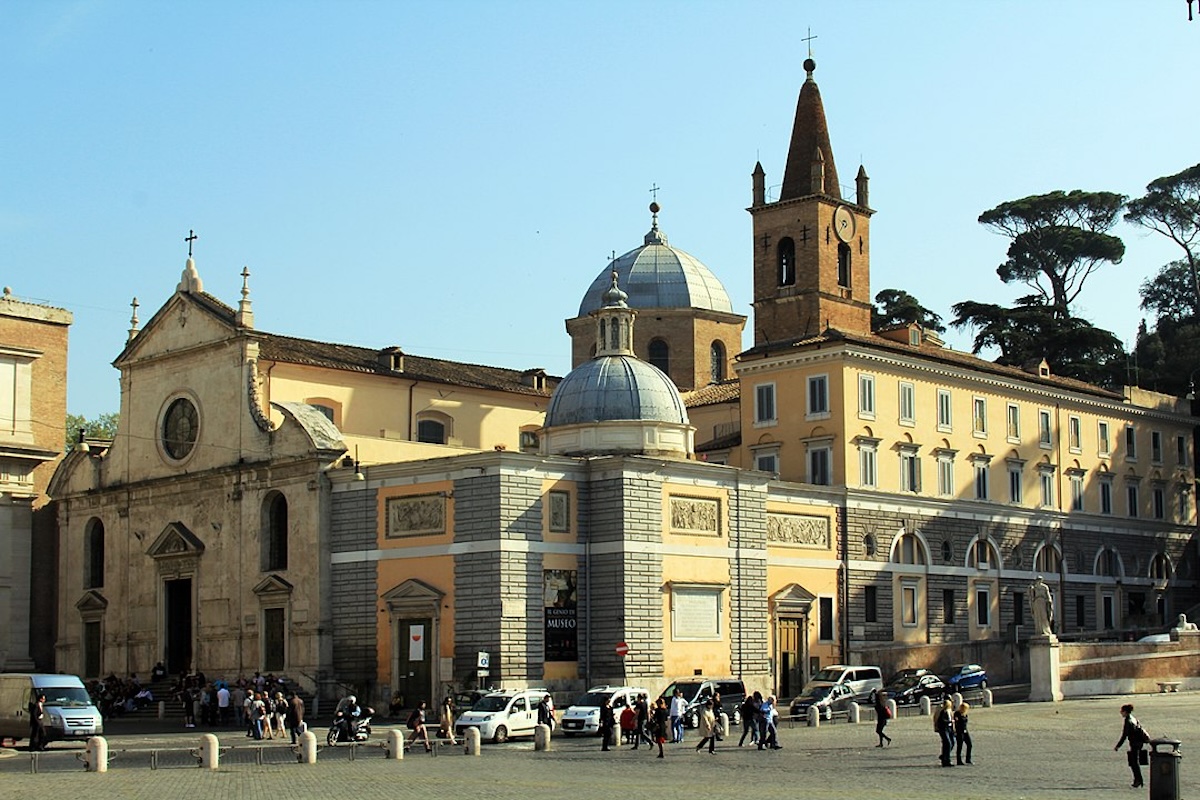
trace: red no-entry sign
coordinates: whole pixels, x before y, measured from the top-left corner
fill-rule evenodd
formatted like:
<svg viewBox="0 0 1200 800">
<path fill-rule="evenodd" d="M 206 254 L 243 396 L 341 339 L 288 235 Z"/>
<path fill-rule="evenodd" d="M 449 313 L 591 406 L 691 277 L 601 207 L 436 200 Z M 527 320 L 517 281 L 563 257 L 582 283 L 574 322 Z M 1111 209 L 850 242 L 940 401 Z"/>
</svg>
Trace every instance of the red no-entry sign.
<svg viewBox="0 0 1200 800">
<path fill-rule="evenodd" d="M 623 657 L 627 655 L 630 649 L 628 644 L 622 641 L 616 645 L 615 650 L 616 654 Z"/>
</svg>

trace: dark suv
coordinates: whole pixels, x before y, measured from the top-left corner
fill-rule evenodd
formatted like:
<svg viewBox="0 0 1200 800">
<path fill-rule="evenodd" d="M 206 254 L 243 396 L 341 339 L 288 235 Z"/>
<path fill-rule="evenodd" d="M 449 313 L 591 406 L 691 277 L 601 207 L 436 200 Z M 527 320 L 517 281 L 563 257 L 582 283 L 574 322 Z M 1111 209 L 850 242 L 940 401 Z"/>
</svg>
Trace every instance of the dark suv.
<svg viewBox="0 0 1200 800">
<path fill-rule="evenodd" d="M 740 726 L 740 707 L 746 697 L 744 682 L 738 679 L 716 679 L 692 678 L 675 681 L 664 690 L 661 697 L 669 704 L 676 690 L 681 690 L 688 705 L 685 723 L 688 727 L 696 727 L 699 709 L 716 691 L 720 694 L 722 709 L 729 717 L 731 724 Z"/>
</svg>

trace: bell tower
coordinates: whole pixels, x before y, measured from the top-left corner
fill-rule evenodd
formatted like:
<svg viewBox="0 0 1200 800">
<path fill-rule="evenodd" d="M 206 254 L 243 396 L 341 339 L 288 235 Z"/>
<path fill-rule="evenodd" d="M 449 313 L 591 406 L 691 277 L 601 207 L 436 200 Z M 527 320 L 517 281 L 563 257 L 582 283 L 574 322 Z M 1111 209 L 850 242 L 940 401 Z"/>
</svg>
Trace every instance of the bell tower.
<svg viewBox="0 0 1200 800">
<path fill-rule="evenodd" d="M 807 76 L 800 92 L 782 186 L 778 200 L 767 202 L 765 173 L 760 162 L 752 173 L 753 189 L 752 213 L 754 244 L 754 338 L 756 346 L 814 336 L 828 328 L 869 335 L 872 304 L 869 275 L 869 236 L 868 177 L 861 166 L 856 177 L 856 196 L 853 202 L 842 197 L 820 93 L 813 76 L 817 64 L 811 57 L 803 62 Z"/>
</svg>

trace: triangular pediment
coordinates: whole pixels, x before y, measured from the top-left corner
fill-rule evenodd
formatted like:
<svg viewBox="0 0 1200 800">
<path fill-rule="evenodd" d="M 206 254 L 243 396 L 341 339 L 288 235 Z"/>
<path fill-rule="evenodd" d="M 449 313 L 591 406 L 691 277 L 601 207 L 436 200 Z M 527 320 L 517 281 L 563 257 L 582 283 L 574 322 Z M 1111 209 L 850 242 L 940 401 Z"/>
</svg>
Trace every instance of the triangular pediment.
<svg viewBox="0 0 1200 800">
<path fill-rule="evenodd" d="M 203 553 L 205 549 L 204 543 L 184 525 L 180 522 L 175 521 L 168 524 L 154 541 L 146 553 L 153 558 L 193 555 Z"/>
<path fill-rule="evenodd" d="M 291 594 L 294 588 L 292 584 L 277 575 L 272 574 L 268 576 L 251 589 L 254 594 L 258 596 L 280 594 Z"/>
<path fill-rule="evenodd" d="M 408 579 L 381 595 L 391 613 L 395 614 L 429 607 L 438 608 L 446 594 L 442 591 L 418 579 Z"/>
<path fill-rule="evenodd" d="M 777 612 L 807 615 L 816 596 L 799 584 L 793 583 L 784 587 L 772 596 L 771 600 Z"/>
<path fill-rule="evenodd" d="M 236 333 L 232 310 L 215 298 L 203 293 L 196 295 L 186 292 L 175 292 L 127 345 L 113 364 L 119 368 L 126 363 L 202 346 L 232 338 Z"/>
<path fill-rule="evenodd" d="M 81 614 L 98 613 L 105 611 L 108 605 L 107 599 L 97 591 L 93 590 L 89 590 L 84 592 L 75 605 L 77 609 Z"/>
</svg>

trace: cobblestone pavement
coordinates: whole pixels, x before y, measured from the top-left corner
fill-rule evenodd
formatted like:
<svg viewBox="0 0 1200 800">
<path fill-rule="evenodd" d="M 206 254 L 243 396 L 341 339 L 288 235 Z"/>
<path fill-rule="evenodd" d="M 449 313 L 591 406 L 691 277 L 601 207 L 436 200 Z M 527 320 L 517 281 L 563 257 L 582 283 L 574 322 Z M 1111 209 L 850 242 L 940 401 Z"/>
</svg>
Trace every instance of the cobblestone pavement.
<svg viewBox="0 0 1200 800">
<path fill-rule="evenodd" d="M 199 770 L 186 748 L 196 746 L 201 729 L 178 730 L 174 721 L 143 723 L 144 732 L 122 733 L 123 722 L 110 726 L 109 743 L 114 758 L 108 774 L 82 772 L 80 744 L 56 744 L 48 754 L 39 754 L 39 774 L 29 774 L 31 755 L 22 748 L 0 752 L 0 792 L 6 797 L 53 794 L 90 800 L 190 798 L 209 800 L 273 800 L 328 797 L 363 799 L 407 797 L 503 798 L 572 800 L 642 794 L 664 799 L 697 797 L 822 798 L 954 800 L 1021 798 L 1073 798 L 1146 797 L 1145 790 L 1132 790 L 1124 753 L 1112 752 L 1120 731 L 1119 705 L 1130 701 L 1150 735 L 1182 739 L 1181 797 L 1200 798 L 1200 762 L 1191 748 L 1200 738 L 1200 692 L 1075 700 L 1054 704 L 1016 703 L 971 711 L 976 765 L 943 770 L 937 764 L 937 745 L 930 718 L 904 714 L 887 726 L 895 742 L 886 749 L 874 748 L 873 722 L 823 724 L 818 730 L 799 726 L 781 729 L 782 750 L 762 752 L 726 739 L 712 756 L 694 751 L 695 731 L 689 731 L 689 743 L 667 746 L 666 758 L 659 760 L 645 750 L 600 752 L 598 739 L 555 738 L 550 752 L 534 752 L 531 740 L 484 746 L 481 757 L 466 757 L 460 748 L 443 747 L 438 758 L 412 751 L 400 763 L 383 758 L 384 728 L 377 728 L 371 744 L 349 761 L 350 748 L 322 749 L 316 765 L 299 765 L 287 744 L 269 741 L 253 745 L 239 732 L 218 732 L 225 751 L 219 771 Z M 148 748 L 162 748 L 157 769 L 150 769 Z"/>
</svg>

